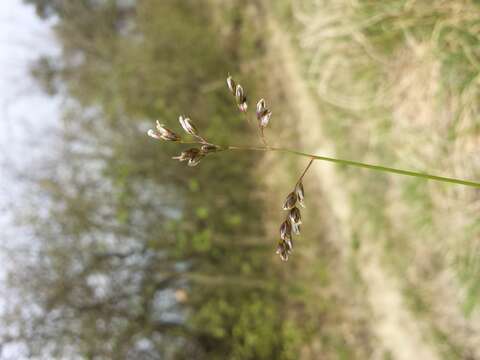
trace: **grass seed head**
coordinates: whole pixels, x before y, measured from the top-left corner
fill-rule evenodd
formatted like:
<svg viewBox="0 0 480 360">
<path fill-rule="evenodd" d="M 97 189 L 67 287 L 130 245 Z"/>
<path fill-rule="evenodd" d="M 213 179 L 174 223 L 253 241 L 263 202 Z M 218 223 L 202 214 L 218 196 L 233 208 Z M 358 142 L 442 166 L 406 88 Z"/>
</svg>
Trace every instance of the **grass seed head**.
<svg viewBox="0 0 480 360">
<path fill-rule="evenodd" d="M 295 192 L 296 194 L 300 205 L 303 207 L 304 207 L 304 198 L 305 196 L 303 184 L 301 181 L 296 185 Z"/>
<path fill-rule="evenodd" d="M 219 147 L 215 145 L 207 144 L 201 146 L 201 151 L 206 154 L 213 152 L 215 152 L 219 150 Z"/>
<path fill-rule="evenodd" d="M 293 234 L 298 235 L 300 235 L 300 224 L 292 224 L 292 230 Z"/>
<path fill-rule="evenodd" d="M 302 223 L 301 219 L 301 215 L 300 210 L 296 207 L 295 207 L 291 209 L 289 213 L 289 219 L 292 225 L 298 225 Z"/>
<path fill-rule="evenodd" d="M 147 133 L 149 136 L 158 139 L 166 140 L 167 141 L 178 141 L 180 140 L 180 136 L 179 136 L 174 132 L 166 127 L 157 120 L 156 125 L 156 130 L 152 129 L 150 129 Z"/>
<path fill-rule="evenodd" d="M 258 118 L 260 126 L 263 128 L 267 127 L 269 123 L 272 113 L 270 110 L 266 109 Z"/>
<path fill-rule="evenodd" d="M 257 116 L 261 113 L 266 109 L 266 103 L 264 99 L 263 98 L 258 101 L 256 109 Z"/>
<path fill-rule="evenodd" d="M 196 127 L 194 125 L 190 118 L 182 116 L 180 116 L 179 119 L 179 121 L 183 129 L 189 134 L 195 136 L 193 135 L 198 135 L 198 131 Z"/>
<path fill-rule="evenodd" d="M 291 253 L 293 250 L 293 239 L 291 238 L 289 239 L 284 240 L 284 243 L 288 253 Z"/>
<path fill-rule="evenodd" d="M 191 157 L 188 161 L 188 166 L 191 167 L 197 166 L 205 155 L 203 152 L 199 151 L 198 153 Z"/>
<path fill-rule="evenodd" d="M 280 241 L 277 247 L 276 252 L 280 257 L 282 261 L 288 261 L 289 253 L 288 247 L 286 243 L 284 241 Z"/>
<path fill-rule="evenodd" d="M 229 75 L 227 78 L 227 85 L 230 92 L 234 95 L 235 95 L 236 91 L 236 84 L 232 77 Z"/>
<path fill-rule="evenodd" d="M 268 124 L 270 120 L 272 112 L 266 107 L 266 103 L 264 99 L 262 99 L 258 101 L 256 109 L 256 113 L 259 124 L 262 128 L 265 128 Z"/>
<path fill-rule="evenodd" d="M 281 224 L 280 229 L 280 237 L 282 240 L 291 239 L 292 227 L 289 221 L 287 220 L 286 220 Z"/>
<path fill-rule="evenodd" d="M 246 112 L 248 108 L 247 99 L 247 98 L 244 91 L 242 86 L 238 84 L 236 88 L 235 95 L 236 101 L 239 108 L 241 112 Z"/>
<path fill-rule="evenodd" d="M 285 201 L 283 206 L 283 210 L 291 210 L 295 205 L 297 201 L 297 196 L 295 192 L 291 192 L 287 197 Z"/>
<path fill-rule="evenodd" d="M 182 152 L 181 153 L 179 156 L 172 157 L 172 159 L 179 160 L 180 162 L 187 161 L 197 156 L 200 151 L 198 148 L 191 148 L 187 150 Z"/>
</svg>

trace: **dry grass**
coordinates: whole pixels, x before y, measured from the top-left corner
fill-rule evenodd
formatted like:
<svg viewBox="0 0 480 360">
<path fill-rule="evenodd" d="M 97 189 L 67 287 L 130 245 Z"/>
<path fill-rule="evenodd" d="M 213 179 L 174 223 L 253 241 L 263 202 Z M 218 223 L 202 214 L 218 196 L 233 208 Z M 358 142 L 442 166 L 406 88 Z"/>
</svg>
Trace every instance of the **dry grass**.
<svg viewBox="0 0 480 360">
<path fill-rule="evenodd" d="M 274 112 L 272 124 L 275 141 L 312 152 L 419 170 L 468 179 L 480 179 L 480 159 L 476 151 L 479 138 L 480 88 L 480 8 L 474 1 L 422 1 L 282 0 L 292 12 L 296 48 L 288 47 L 288 32 L 273 28 L 269 38 L 265 63 L 252 62 L 243 69 L 247 74 L 259 67 L 272 70 L 262 90 Z M 424 358 L 480 358 L 480 323 L 477 298 L 480 293 L 480 224 L 475 216 L 479 207 L 478 192 L 468 188 L 345 169 L 341 171 L 330 165 L 316 163 L 306 188 L 316 199 L 316 205 L 308 206 L 306 224 L 319 224 L 303 229 L 311 235 L 301 238 L 295 252 L 295 261 L 278 271 L 284 277 L 293 323 L 308 317 L 306 333 L 311 332 L 310 346 L 305 348 L 302 358 L 326 357 L 392 358 L 407 359 L 419 353 Z M 279 203 L 304 165 L 289 159 L 279 161 L 275 154 L 267 154 L 258 174 L 269 190 L 263 200 L 270 203 L 266 233 L 275 234 L 282 214 Z M 299 134 L 292 134 L 292 121 L 296 126 Z M 376 336 L 382 343 L 371 347 Z M 265 26 L 264 19 L 255 23 Z"/>
<path fill-rule="evenodd" d="M 290 1 L 296 30 L 299 59 L 304 63 L 304 79 L 309 83 L 318 103 L 322 121 L 311 119 L 308 126 L 314 132 L 326 131 L 340 155 L 360 160 L 388 164 L 470 179 L 480 179 L 480 159 L 478 155 L 480 99 L 480 6 L 474 1 L 392 1 L 388 2 L 337 0 L 298 1 Z M 476 214 L 480 204 L 478 191 L 458 186 L 433 184 L 418 180 L 371 175 L 346 171 L 343 186 L 348 192 L 349 234 L 360 237 L 359 243 L 379 247 L 383 266 L 396 274 L 406 302 L 419 323 L 424 341 L 436 341 L 438 354 L 446 358 L 480 357 L 478 296 L 480 292 L 480 229 Z"/>
</svg>

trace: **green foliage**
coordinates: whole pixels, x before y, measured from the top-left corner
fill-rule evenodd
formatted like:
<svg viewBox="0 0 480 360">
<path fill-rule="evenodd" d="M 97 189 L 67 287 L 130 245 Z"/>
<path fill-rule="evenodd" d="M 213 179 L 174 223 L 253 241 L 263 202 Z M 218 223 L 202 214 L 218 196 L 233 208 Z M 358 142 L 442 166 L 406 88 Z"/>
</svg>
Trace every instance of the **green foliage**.
<svg viewBox="0 0 480 360">
<path fill-rule="evenodd" d="M 58 15 L 56 30 L 63 52 L 60 59 L 45 59 L 36 64 L 36 73 L 48 90 L 58 83 L 65 86 L 74 104 L 64 110 L 64 139 L 66 151 L 58 153 L 71 177 L 55 179 L 55 186 L 43 188 L 42 197 L 49 198 L 48 217 L 36 219 L 35 229 L 45 258 L 31 264 L 40 274 L 33 283 L 24 281 L 26 274 L 19 274 L 15 285 L 36 296 L 34 303 L 41 310 L 33 333 L 24 332 L 33 339 L 42 339 L 42 347 L 31 339 L 25 343 L 32 353 L 49 357 L 47 342 L 59 354 L 72 350 L 86 357 L 123 358 L 127 355 L 142 358 L 135 346 L 137 339 L 150 339 L 152 357 L 211 359 L 293 359 L 302 342 L 301 325 L 285 318 L 285 301 L 277 289 L 280 280 L 272 270 L 272 243 L 262 243 L 262 206 L 253 190 L 257 185 L 252 171 L 258 159 L 255 154 L 211 156 L 193 170 L 169 159 L 180 148 L 167 143 L 157 143 L 146 137 L 144 129 L 158 119 L 178 131 L 177 116 L 184 113 L 192 117 L 205 136 L 218 144 L 246 140 L 245 121 L 236 111 L 222 79 L 239 68 L 242 51 L 252 55 L 258 43 L 253 33 L 239 38 L 237 58 L 226 57 L 230 44 L 212 20 L 212 7 L 196 1 L 152 0 L 138 1 L 135 6 L 124 6 L 121 1 L 91 2 L 86 0 L 77 2 L 33 1 L 40 16 Z M 156 304 L 159 295 L 180 290 L 187 294 L 167 311 Z M 107 297 L 98 299 L 88 282 L 98 274 L 113 290 Z M 228 9 L 229 16 L 244 19 L 241 3 Z M 164 320 L 172 311 L 183 319 L 178 324 Z M 44 320 L 51 311 L 63 315 L 51 323 Z M 36 294 L 43 285 L 51 291 Z M 72 313 L 76 322 L 66 320 Z"/>
</svg>

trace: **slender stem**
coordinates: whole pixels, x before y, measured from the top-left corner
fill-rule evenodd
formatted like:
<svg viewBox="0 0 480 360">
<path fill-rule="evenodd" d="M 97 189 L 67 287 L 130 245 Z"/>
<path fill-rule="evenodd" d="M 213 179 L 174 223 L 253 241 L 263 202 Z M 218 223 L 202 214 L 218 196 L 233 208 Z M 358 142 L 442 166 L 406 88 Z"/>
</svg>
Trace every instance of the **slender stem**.
<svg viewBox="0 0 480 360">
<path fill-rule="evenodd" d="M 297 181 L 295 186 L 296 186 L 301 182 L 303 178 L 306 174 L 309 169 L 314 161 L 315 161 L 315 158 L 312 157 L 309 162 L 307 166 Z"/>
<path fill-rule="evenodd" d="M 177 141 L 177 143 L 184 144 L 202 144 L 201 142 L 197 141 L 188 141 L 181 140 Z"/>
<path fill-rule="evenodd" d="M 259 138 L 266 148 L 268 145 L 265 138 L 263 133 L 263 129 L 259 126 L 258 125 Z M 243 112 L 244 116 L 249 125 L 255 130 L 257 130 L 255 124 L 251 121 L 246 112 Z"/>
<path fill-rule="evenodd" d="M 242 112 L 243 115 L 245 119 L 248 123 L 250 125 L 254 127 L 252 128 L 255 128 L 254 125 L 248 116 L 247 112 Z"/>
<path fill-rule="evenodd" d="M 318 160 L 331 162 L 339 164 L 364 168 L 376 171 L 393 173 L 408 176 L 415 177 L 442 182 L 458 184 L 478 188 L 480 188 L 480 182 L 471 181 L 448 177 L 434 175 L 422 172 L 410 171 L 386 166 L 376 165 L 360 162 L 329 157 L 311 154 L 285 148 L 271 147 L 268 146 L 264 147 L 252 147 L 232 146 L 228 146 L 227 150 L 263 151 L 276 151 L 290 153 L 299 156 L 308 157 L 314 160 Z"/>
<path fill-rule="evenodd" d="M 258 126 L 260 134 L 260 137 L 265 147 L 268 147 L 268 144 L 266 138 L 264 134 L 264 128 L 260 126 Z"/>
<path fill-rule="evenodd" d="M 199 143 L 206 145 L 215 145 L 211 143 L 206 140 L 206 139 L 199 135 L 192 135 L 200 141 Z"/>
</svg>

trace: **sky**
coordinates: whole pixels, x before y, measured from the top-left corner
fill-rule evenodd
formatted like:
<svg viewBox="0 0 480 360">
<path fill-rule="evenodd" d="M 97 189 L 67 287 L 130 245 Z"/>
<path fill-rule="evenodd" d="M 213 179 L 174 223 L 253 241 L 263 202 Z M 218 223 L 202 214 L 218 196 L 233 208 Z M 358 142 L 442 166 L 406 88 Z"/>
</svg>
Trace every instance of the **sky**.
<svg viewBox="0 0 480 360">
<path fill-rule="evenodd" d="M 29 65 L 41 55 L 58 54 L 60 48 L 56 45 L 52 30 L 53 21 L 42 21 L 36 15 L 33 7 L 25 5 L 21 0 L 0 0 L 0 312 L 4 301 L 8 296 L 4 283 L 6 271 L 15 267 L 9 260 L 9 254 L 15 250 L 15 245 L 30 241 L 28 232 L 15 223 L 14 209 L 21 207 L 21 200 L 29 190 L 28 185 L 19 180 L 22 174 L 28 174 L 29 169 L 42 158 L 48 155 L 48 147 L 53 133 L 59 124 L 61 100 L 44 94 L 29 73 Z M 4 353 L 0 355 L 1 359 L 19 358 L 15 349 L 5 349 Z"/>
<path fill-rule="evenodd" d="M 36 17 L 34 8 L 23 4 L 21 0 L 1 0 L 0 5 L 0 162 L 0 236 L 3 241 L 17 237 L 17 232 L 12 223 L 12 208 L 20 204 L 22 192 L 29 189 L 23 188 L 18 176 L 27 172 L 30 165 L 46 154 L 45 150 L 48 145 L 49 135 L 58 123 L 59 117 L 60 99 L 53 98 L 43 94 L 40 88 L 30 76 L 29 69 L 30 64 L 42 54 L 55 54 L 59 51 L 51 31 L 52 22 L 45 22 Z"/>
</svg>

